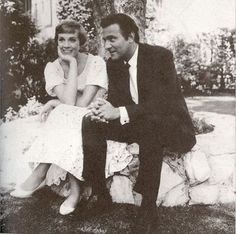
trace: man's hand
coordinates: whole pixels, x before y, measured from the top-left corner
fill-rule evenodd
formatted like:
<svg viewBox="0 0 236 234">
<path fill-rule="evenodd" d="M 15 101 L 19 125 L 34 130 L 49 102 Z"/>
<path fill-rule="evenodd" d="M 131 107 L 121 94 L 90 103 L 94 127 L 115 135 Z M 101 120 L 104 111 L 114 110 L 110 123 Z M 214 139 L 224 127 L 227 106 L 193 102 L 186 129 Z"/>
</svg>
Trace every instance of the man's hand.
<svg viewBox="0 0 236 234">
<path fill-rule="evenodd" d="M 119 108 L 116 108 L 110 103 L 104 99 L 98 98 L 95 103 L 93 103 L 89 109 L 91 109 L 91 113 L 92 113 L 91 117 L 92 121 L 93 119 L 97 120 L 99 118 L 104 120 L 104 119 L 108 121 L 117 119 L 120 117 L 120 113 Z"/>
<path fill-rule="evenodd" d="M 93 102 L 87 107 L 90 111 L 91 110 L 91 112 L 89 112 L 86 116 L 90 118 L 92 121 L 99 122 L 103 122 L 108 123 L 108 121 L 106 119 L 102 118 L 95 114 L 100 107 L 105 104 L 105 103 L 104 99 L 99 99 L 101 98 L 97 99 Z"/>
</svg>

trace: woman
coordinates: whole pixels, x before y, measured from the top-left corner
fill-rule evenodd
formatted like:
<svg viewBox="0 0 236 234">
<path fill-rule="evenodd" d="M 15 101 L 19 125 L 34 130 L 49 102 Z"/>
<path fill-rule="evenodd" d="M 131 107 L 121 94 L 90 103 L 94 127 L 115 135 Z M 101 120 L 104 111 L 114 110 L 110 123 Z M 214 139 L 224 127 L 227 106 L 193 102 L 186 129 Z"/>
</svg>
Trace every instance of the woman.
<svg viewBox="0 0 236 234">
<path fill-rule="evenodd" d="M 89 105 L 94 99 L 102 95 L 107 88 L 107 82 L 106 65 L 102 58 L 80 52 L 81 47 L 85 45 L 86 41 L 86 36 L 82 27 L 77 22 L 71 21 L 65 21 L 56 27 L 55 40 L 58 50 L 58 58 L 53 62 L 47 64 L 45 69 L 46 89 L 49 95 L 59 98 L 56 100 L 52 100 L 53 106 L 58 106 L 50 114 L 45 124 L 42 134 L 34 143 L 25 155 L 28 161 L 39 163 L 30 176 L 10 194 L 13 196 L 23 198 L 31 196 L 37 190 L 43 186 L 47 172 L 52 163 L 57 165 L 68 172 L 70 185 L 70 194 L 60 207 L 60 212 L 63 216 L 74 211 L 80 199 L 80 193 L 79 180 L 83 180 L 82 176 L 83 162 L 81 131 L 81 123 L 83 116 L 89 112 L 85 107 Z"/>
</svg>

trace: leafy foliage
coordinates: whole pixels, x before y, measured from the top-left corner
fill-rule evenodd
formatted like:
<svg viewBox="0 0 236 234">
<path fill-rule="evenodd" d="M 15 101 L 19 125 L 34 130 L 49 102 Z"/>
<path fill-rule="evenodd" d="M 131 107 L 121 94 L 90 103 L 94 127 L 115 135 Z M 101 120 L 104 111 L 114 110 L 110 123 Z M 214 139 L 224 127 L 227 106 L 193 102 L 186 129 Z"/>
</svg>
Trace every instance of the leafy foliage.
<svg viewBox="0 0 236 234">
<path fill-rule="evenodd" d="M 174 55 L 177 72 L 177 74 L 180 79 L 184 93 L 188 95 L 201 94 L 216 94 L 220 92 L 233 92 L 235 88 L 235 74 L 234 70 L 235 64 L 235 46 L 236 34 L 235 30 L 231 32 L 228 28 L 217 29 L 213 31 L 205 33 L 201 33 L 193 35 L 181 34 L 175 30 L 174 23 L 169 21 L 172 20 L 167 11 L 156 5 L 155 1 L 149 1 L 146 6 L 146 39 L 148 43 L 155 45 L 161 45 L 170 48 Z"/>
<path fill-rule="evenodd" d="M 8 48 L 8 47 L 12 48 L 12 47 L 19 52 L 22 48 L 22 47 L 26 46 L 30 38 L 34 37 L 34 36 L 37 32 L 37 30 L 35 26 L 28 15 L 24 14 L 23 7 L 21 2 L 17 0 L 13 0 L 9 1 L 5 0 L 1 0 L 0 3 L 0 13 L 1 25 L 0 30 L 1 40 L 0 42 L 1 48 Z"/>
<path fill-rule="evenodd" d="M 52 59 L 55 55 L 54 45 L 52 40 L 47 41 L 41 45 L 34 37 L 38 31 L 36 27 L 28 15 L 24 13 L 23 7 L 21 2 L 17 0 L 8 1 L 4 0 L 0 0 L 0 18 L 1 22 L 0 33 L 0 63 L 1 93 L 1 116 L 3 116 L 7 108 L 10 106 L 16 109 L 19 104 L 25 104 L 28 98 L 35 96 L 38 100 L 42 101 L 47 98 L 44 86 L 43 71 L 47 62 Z"/>
<path fill-rule="evenodd" d="M 19 109 L 20 110 L 16 111 L 11 107 L 8 108 L 5 115 L 3 119 L 4 122 L 9 122 L 20 118 L 24 118 L 32 116 L 39 114 L 40 111 L 42 106 L 43 106 L 41 103 L 36 100 L 35 96 L 30 98 L 29 98 L 26 104 L 27 105 L 22 106 L 21 104 L 19 107 Z"/>
<path fill-rule="evenodd" d="M 57 16 L 60 21 L 63 20 L 71 19 L 81 23 L 81 24 L 85 29 L 87 33 L 88 37 L 88 46 L 87 50 L 93 53 L 97 53 L 97 44 L 95 41 L 96 34 L 97 34 L 93 16 L 93 9 L 92 4 L 93 6 L 93 1 L 91 0 L 59 0 L 57 6 Z"/>
<path fill-rule="evenodd" d="M 226 29 L 222 29 L 211 33 L 203 33 L 199 35 L 196 40 L 192 42 L 188 42 L 181 37 L 177 37 L 171 41 L 170 46 L 171 49 L 174 53 L 176 65 L 177 73 L 181 81 L 182 86 L 186 94 L 203 93 L 212 94 L 218 91 L 233 90 L 235 85 L 234 69 L 235 63 L 235 50 L 233 42 L 235 35 Z"/>
</svg>

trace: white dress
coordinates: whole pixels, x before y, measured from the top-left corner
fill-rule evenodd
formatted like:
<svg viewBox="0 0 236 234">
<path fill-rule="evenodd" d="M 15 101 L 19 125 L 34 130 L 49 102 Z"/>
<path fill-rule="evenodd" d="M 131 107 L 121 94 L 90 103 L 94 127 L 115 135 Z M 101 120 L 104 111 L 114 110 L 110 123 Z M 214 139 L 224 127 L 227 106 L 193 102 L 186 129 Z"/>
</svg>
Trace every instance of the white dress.
<svg viewBox="0 0 236 234">
<path fill-rule="evenodd" d="M 52 165 L 48 172 L 46 180 L 48 185 L 55 184 L 59 184 L 61 180 L 65 180 L 67 172 L 71 173 L 73 175 L 78 179 L 82 181 L 84 180 L 82 176 L 83 168 L 83 160 L 82 135 L 81 133 L 82 119 L 89 111 L 85 108 L 62 104 L 59 104 L 50 114 L 42 129 L 40 134 L 31 146 L 28 151 L 25 152 L 24 157 L 28 162 L 43 163 L 51 163 Z M 78 76 L 78 91 L 82 92 L 86 85 L 95 85 L 107 89 L 107 80 L 106 65 L 102 58 L 97 56 L 89 55 L 84 71 Z M 132 154 L 127 149 L 127 144 L 123 143 L 108 141 L 107 159 L 106 168 L 106 176 L 108 177 L 114 174 L 114 172 L 122 170 L 129 164 L 132 159 Z M 48 63 L 45 69 L 46 91 L 52 96 L 56 96 L 53 90 L 55 86 L 66 82 L 62 68 L 57 59 L 52 63 Z M 100 95 L 99 91 L 95 98 Z"/>
</svg>

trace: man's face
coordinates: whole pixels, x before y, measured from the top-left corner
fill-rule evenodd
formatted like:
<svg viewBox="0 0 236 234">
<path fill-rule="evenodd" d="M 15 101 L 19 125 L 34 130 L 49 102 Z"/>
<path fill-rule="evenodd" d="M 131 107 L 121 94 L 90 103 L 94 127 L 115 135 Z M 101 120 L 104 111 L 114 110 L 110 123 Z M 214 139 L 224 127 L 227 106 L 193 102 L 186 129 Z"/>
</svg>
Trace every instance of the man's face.
<svg viewBox="0 0 236 234">
<path fill-rule="evenodd" d="M 131 45 L 129 39 L 125 39 L 121 32 L 120 26 L 117 24 L 113 24 L 109 26 L 104 28 L 103 29 L 103 37 L 105 49 L 110 53 L 110 58 L 113 60 L 123 59 L 125 60 L 129 57 L 129 53 Z"/>
</svg>

